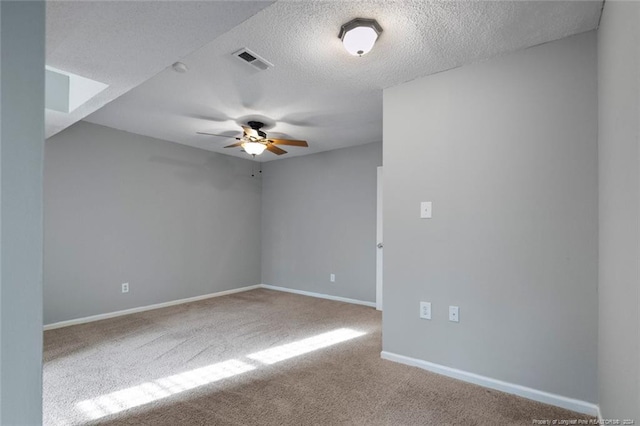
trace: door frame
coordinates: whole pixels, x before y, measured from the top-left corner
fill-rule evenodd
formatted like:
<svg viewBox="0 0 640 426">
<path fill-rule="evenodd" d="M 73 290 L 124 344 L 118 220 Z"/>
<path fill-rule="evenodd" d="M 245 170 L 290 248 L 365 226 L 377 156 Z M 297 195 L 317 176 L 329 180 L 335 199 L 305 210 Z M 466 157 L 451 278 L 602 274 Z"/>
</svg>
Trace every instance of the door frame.
<svg viewBox="0 0 640 426">
<path fill-rule="evenodd" d="M 376 309 L 382 311 L 383 301 L 383 247 L 378 246 L 383 244 L 383 167 L 379 166 L 377 169 L 377 188 L 376 211 Z"/>
</svg>

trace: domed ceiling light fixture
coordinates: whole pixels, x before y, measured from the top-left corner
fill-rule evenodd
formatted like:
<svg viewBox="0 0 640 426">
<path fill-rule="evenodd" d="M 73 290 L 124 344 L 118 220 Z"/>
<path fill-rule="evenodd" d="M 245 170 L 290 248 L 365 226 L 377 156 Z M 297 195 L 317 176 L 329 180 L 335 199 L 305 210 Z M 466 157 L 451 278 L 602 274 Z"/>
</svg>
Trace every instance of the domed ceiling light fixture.
<svg viewBox="0 0 640 426">
<path fill-rule="evenodd" d="M 342 41 L 345 48 L 351 55 L 358 56 L 362 56 L 370 52 L 383 30 L 377 21 L 373 19 L 356 18 L 341 26 L 340 32 L 338 36 Z"/>
</svg>

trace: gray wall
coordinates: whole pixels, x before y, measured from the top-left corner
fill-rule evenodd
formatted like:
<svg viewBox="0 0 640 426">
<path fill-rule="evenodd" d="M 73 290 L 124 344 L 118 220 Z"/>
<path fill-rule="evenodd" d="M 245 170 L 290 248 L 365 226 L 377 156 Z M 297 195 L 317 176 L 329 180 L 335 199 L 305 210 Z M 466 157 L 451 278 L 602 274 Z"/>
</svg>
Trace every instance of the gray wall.
<svg viewBox="0 0 640 426">
<path fill-rule="evenodd" d="M 37 425 L 42 423 L 42 195 L 42 159 L 44 132 L 44 53 L 45 7 L 42 1 L 20 2 L 4 2 L 0 3 L 0 245 L 0 425 Z"/>
<path fill-rule="evenodd" d="M 261 181 L 251 177 L 251 162 L 84 122 L 80 122 L 46 141 L 45 172 L 44 272 L 45 324 L 216 292 L 260 283 L 260 221 Z M 122 294 L 120 285 L 125 282 L 130 283 L 130 293 Z"/>
<path fill-rule="evenodd" d="M 376 167 L 381 165 L 382 143 L 373 143 L 365 145 L 265 163 L 263 169 L 262 244 L 262 283 L 354 299 L 375 302 Z M 332 283 L 329 279 L 331 273 L 336 274 L 336 282 Z"/>
<path fill-rule="evenodd" d="M 594 31 L 420 79 L 384 91 L 384 234 L 385 238 L 383 350 L 537 389 L 597 403 L 597 120 L 596 41 Z M 419 219 L 419 201 L 433 201 L 433 220 Z M 419 320 L 419 301 L 432 301 L 432 321 Z M 460 323 L 447 322 L 448 305 L 460 306 Z"/>
<path fill-rule="evenodd" d="M 640 213 L 640 166 L 639 161 L 640 123 L 640 3 L 606 1 L 598 34 L 599 132 L 599 232 L 599 387 L 601 411 L 604 418 L 633 419 L 640 422 L 640 390 L 639 377 L 640 351 L 639 280 L 640 236 L 638 220 Z"/>
</svg>

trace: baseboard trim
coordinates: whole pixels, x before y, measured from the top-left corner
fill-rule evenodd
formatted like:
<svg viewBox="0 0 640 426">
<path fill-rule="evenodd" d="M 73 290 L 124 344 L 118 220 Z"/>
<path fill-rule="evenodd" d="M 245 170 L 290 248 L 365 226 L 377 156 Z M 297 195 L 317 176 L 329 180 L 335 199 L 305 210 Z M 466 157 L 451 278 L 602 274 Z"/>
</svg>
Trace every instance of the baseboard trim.
<svg viewBox="0 0 640 426">
<path fill-rule="evenodd" d="M 256 289 L 262 288 L 320 298 L 361 305 L 367 306 L 375 308 L 375 303 L 341 297 L 299 290 L 263 284 L 255 285 L 213 293 L 187 298 L 134 308 L 80 318 L 48 324 L 43 327 L 44 331 L 97 321 L 156 309 L 213 298 Z"/>
<path fill-rule="evenodd" d="M 381 351 L 381 358 L 391 361 L 420 368 L 435 373 L 478 385 L 485 387 L 520 396 L 525 398 L 593 416 L 599 416 L 599 409 L 598 405 L 584 401 L 566 397 L 491 378 L 422 360 L 409 357 L 385 351 Z"/>
<path fill-rule="evenodd" d="M 313 297 L 337 301 L 354 304 L 366 306 L 376 308 L 376 302 L 370 302 L 347 298 L 343 297 L 324 294 L 300 290 L 283 287 L 276 286 L 265 284 L 261 284 L 262 288 L 278 291 L 291 293 Z"/>
<path fill-rule="evenodd" d="M 203 300 L 261 288 L 261 284 L 249 286 L 197 296 L 150 305 L 123 310 L 80 318 L 48 324 L 43 327 L 45 331 L 60 328 L 97 321 L 136 313 L 163 308 L 171 306 Z"/>
</svg>

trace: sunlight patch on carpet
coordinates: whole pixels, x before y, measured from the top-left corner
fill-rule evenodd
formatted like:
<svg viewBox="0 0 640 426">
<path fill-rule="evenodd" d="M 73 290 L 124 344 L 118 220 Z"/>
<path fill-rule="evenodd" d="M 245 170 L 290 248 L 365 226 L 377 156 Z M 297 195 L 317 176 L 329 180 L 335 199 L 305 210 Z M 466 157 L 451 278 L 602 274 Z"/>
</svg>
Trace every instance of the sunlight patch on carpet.
<svg viewBox="0 0 640 426">
<path fill-rule="evenodd" d="M 279 346 L 251 354 L 246 357 L 269 365 L 327 347 L 364 335 L 366 333 L 346 328 L 339 329 L 295 342 Z"/>
<path fill-rule="evenodd" d="M 94 398 L 82 401 L 76 405 L 89 419 L 94 420 L 157 401 L 185 391 L 209 384 L 256 369 L 256 367 L 236 359 L 229 360 L 151 381 Z M 255 361 L 269 365 L 318 350 L 362 336 L 366 333 L 346 328 L 341 328 L 297 341 L 250 354 L 245 357 Z"/>
<path fill-rule="evenodd" d="M 253 370 L 255 367 L 235 359 L 192 370 L 153 381 L 80 402 L 76 406 L 81 409 L 86 416 L 93 420 L 152 402 L 185 391 Z"/>
</svg>

